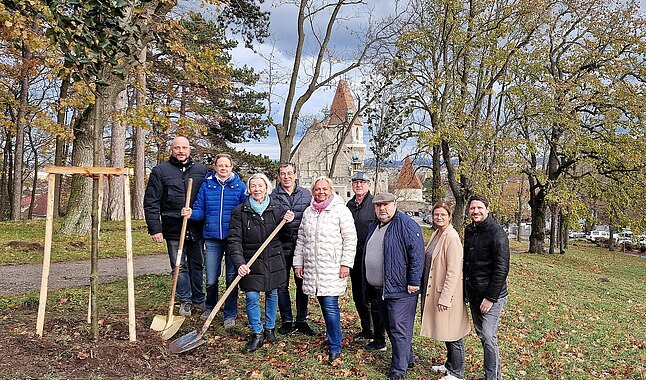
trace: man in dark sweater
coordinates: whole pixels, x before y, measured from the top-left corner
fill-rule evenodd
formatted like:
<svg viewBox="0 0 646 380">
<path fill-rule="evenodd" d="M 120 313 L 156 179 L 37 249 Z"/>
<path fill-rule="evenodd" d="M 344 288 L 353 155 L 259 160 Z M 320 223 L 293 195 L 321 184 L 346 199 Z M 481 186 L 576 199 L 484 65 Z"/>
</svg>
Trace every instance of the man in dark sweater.
<svg viewBox="0 0 646 380">
<path fill-rule="evenodd" d="M 302 288 L 303 279 L 294 277 L 296 288 L 296 322 L 294 319 L 289 290 L 290 275 L 293 265 L 293 259 L 298 233 L 304 210 L 309 206 L 311 198 L 311 192 L 306 188 L 298 186 L 296 169 L 292 163 L 283 163 L 279 165 L 278 178 L 278 184 L 271 194 L 270 198 L 284 205 L 296 215 L 291 223 L 293 232 L 290 240 L 282 242 L 284 256 L 287 270 L 285 282 L 278 290 L 278 302 L 281 319 L 281 326 L 277 331 L 282 334 L 287 334 L 297 331 L 309 336 L 317 335 L 315 331 L 311 329 L 307 321 L 308 307 L 308 296 L 303 293 Z"/>
<path fill-rule="evenodd" d="M 501 380 L 502 376 L 498 345 L 497 332 L 502 311 L 507 303 L 508 295 L 506 280 L 509 270 L 510 255 L 508 238 L 501 226 L 488 216 L 489 211 L 487 199 L 481 195 L 472 195 L 468 201 L 469 214 L 473 222 L 466 227 L 464 241 L 464 264 L 463 273 L 465 294 L 468 300 L 476 333 L 480 339 L 483 347 L 485 376 L 485 380 Z"/>
<path fill-rule="evenodd" d="M 190 155 L 191 149 L 188 139 L 181 137 L 175 137 L 171 143 L 171 155 L 168 161 L 163 162 L 153 168 L 150 175 L 144 198 L 144 210 L 148 231 L 154 241 L 158 243 L 166 241 L 171 267 L 174 271 L 177 255 L 182 223 L 181 209 L 184 207 L 186 196 L 190 196 L 192 206 L 207 171 L 206 167 L 200 163 L 195 162 Z M 204 309 L 205 295 L 203 281 L 203 222 L 188 222 L 187 229 L 180 266 L 180 271 L 177 286 L 177 296 L 181 303 L 178 315 L 190 316 L 193 307 Z M 189 177 L 193 179 L 192 194 L 186 194 Z"/>
<path fill-rule="evenodd" d="M 365 253 L 364 248 L 369 226 L 376 220 L 376 216 L 372 202 L 373 197 L 370 191 L 370 178 L 363 172 L 356 172 L 352 178 L 352 187 L 354 194 L 353 198 L 348 201 L 347 205 L 353 216 L 357 233 L 357 246 L 354 265 L 350 271 L 350 275 L 352 287 L 352 294 L 356 309 L 360 319 L 361 331 L 353 336 L 357 339 L 373 339 L 374 335 L 373 323 L 369 307 L 369 303 L 363 298 L 362 281 L 363 262 Z M 385 334 L 382 321 L 375 321 L 375 324 L 385 348 Z"/>
</svg>

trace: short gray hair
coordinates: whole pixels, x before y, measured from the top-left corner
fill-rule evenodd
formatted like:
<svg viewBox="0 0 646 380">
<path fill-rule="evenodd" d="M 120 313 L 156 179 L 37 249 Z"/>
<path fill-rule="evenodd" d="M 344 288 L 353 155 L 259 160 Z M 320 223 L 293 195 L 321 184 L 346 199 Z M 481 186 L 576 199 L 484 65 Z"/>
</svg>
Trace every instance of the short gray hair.
<svg viewBox="0 0 646 380">
<path fill-rule="evenodd" d="M 246 195 L 250 195 L 249 189 L 251 180 L 260 178 L 264 181 L 267 187 L 267 194 L 271 193 L 272 191 L 272 186 L 270 181 L 266 175 L 262 173 L 253 173 L 248 179 L 246 183 L 247 188 L 246 191 Z"/>
<path fill-rule="evenodd" d="M 326 181 L 330 187 L 330 188 L 334 193 L 334 187 L 332 179 L 326 176 L 320 176 L 316 178 L 315 178 L 313 182 L 312 181 L 311 189 L 310 189 L 313 193 L 314 188 L 316 183 L 320 181 Z"/>
</svg>

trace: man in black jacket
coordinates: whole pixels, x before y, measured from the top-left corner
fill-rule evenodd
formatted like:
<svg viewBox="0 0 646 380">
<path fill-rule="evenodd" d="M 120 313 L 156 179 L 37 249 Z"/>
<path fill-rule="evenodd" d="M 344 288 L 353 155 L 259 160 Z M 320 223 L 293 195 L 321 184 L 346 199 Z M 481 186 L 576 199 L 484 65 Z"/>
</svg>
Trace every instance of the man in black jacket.
<svg viewBox="0 0 646 380">
<path fill-rule="evenodd" d="M 278 290 L 278 302 L 281 318 L 281 326 L 277 331 L 282 334 L 288 334 L 295 331 L 311 336 L 317 335 L 315 331 L 311 329 L 307 322 L 308 306 L 308 296 L 303 293 L 302 288 L 303 279 L 294 277 L 296 288 L 296 324 L 294 321 L 289 290 L 290 273 L 292 272 L 294 251 L 301 221 L 304 210 L 309 206 L 311 198 L 311 192 L 306 188 L 298 186 L 296 170 L 292 163 L 281 163 L 278 169 L 278 184 L 271 194 L 271 199 L 275 199 L 290 210 L 294 212 L 295 216 L 291 224 L 293 232 L 291 239 L 282 242 L 284 256 L 287 270 L 285 282 Z"/>
<path fill-rule="evenodd" d="M 153 168 L 149 179 L 144 198 L 144 210 L 148 231 L 154 241 L 158 243 L 166 241 L 171 267 L 174 271 L 176 262 L 182 223 L 181 211 L 185 203 L 188 179 L 192 177 L 193 181 L 191 200 L 191 207 L 207 172 L 206 166 L 194 161 L 190 155 L 190 143 L 185 137 L 175 137 L 171 143 L 171 155 L 168 161 L 161 163 Z M 190 316 L 193 307 L 204 309 L 205 295 L 203 284 L 203 222 L 193 222 L 189 220 L 184 244 L 177 287 L 177 296 L 181 302 L 179 312 L 183 316 Z"/>
<path fill-rule="evenodd" d="M 472 195 L 468 201 L 469 214 L 473 222 L 466 227 L 464 241 L 464 267 L 463 272 L 465 293 L 469 303 L 475 330 L 482 343 L 484 354 L 485 380 L 501 380 L 502 376 L 498 345 L 497 332 L 501 314 L 508 300 L 508 294 L 506 280 L 509 269 L 510 254 L 508 238 L 501 226 L 488 216 L 488 201 L 483 195 Z"/>
<path fill-rule="evenodd" d="M 352 177 L 352 187 L 354 194 L 353 198 L 348 201 L 347 205 L 353 216 L 357 233 L 357 246 L 354 265 L 350 271 L 350 275 L 352 287 L 352 294 L 356 309 L 359 316 L 361 327 L 361 331 L 353 336 L 357 339 L 373 339 L 374 335 L 373 320 L 372 320 L 368 302 L 363 298 L 362 283 L 363 261 L 365 253 L 364 248 L 369 226 L 376 220 L 376 216 L 372 202 L 373 197 L 370 191 L 370 178 L 363 172 L 357 172 Z M 378 342 L 383 342 L 385 348 L 385 330 L 382 321 L 375 321 L 379 336 Z"/>
</svg>

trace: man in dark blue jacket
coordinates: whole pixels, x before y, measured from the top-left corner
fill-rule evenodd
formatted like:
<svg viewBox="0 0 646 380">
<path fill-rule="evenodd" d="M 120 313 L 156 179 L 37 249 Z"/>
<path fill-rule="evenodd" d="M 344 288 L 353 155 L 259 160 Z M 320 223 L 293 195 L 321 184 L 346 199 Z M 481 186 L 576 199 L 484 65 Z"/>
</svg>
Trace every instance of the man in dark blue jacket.
<svg viewBox="0 0 646 380">
<path fill-rule="evenodd" d="M 296 169 L 292 163 L 283 163 L 279 165 L 278 178 L 279 183 L 273 191 L 270 197 L 281 203 L 296 215 L 291 223 L 293 231 L 291 239 L 282 242 L 284 256 L 287 270 L 285 281 L 278 291 L 278 301 L 281 318 L 281 326 L 277 331 L 282 334 L 288 334 L 295 331 L 311 336 L 317 335 L 315 331 L 311 329 L 307 322 L 308 307 L 308 296 L 303 293 L 302 288 L 303 279 L 294 277 L 296 288 L 296 321 L 294 321 L 289 290 L 290 275 L 293 265 L 293 259 L 298 233 L 304 210 L 309 206 L 311 199 L 311 192 L 306 188 L 298 186 Z"/>
<path fill-rule="evenodd" d="M 190 155 L 191 151 L 189 141 L 183 137 L 175 137 L 171 143 L 171 155 L 168 161 L 163 162 L 153 168 L 150 175 L 144 198 L 144 212 L 149 234 L 155 242 L 160 243 L 166 240 L 172 270 L 175 266 L 183 217 L 179 214 L 185 203 L 188 179 L 193 178 L 192 194 L 190 194 L 192 204 L 196 197 L 207 171 L 205 166 L 194 161 Z M 188 222 L 187 229 L 180 266 L 180 270 L 177 287 L 177 296 L 181 302 L 179 314 L 183 316 L 190 316 L 193 307 L 204 308 L 205 296 L 203 284 L 203 222 Z"/>
<path fill-rule="evenodd" d="M 363 278 L 364 291 L 370 302 L 375 304 L 383 319 L 392 347 L 392 356 L 390 368 L 390 380 L 403 379 L 407 371 L 414 363 L 412 344 L 413 329 L 424 264 L 424 243 L 421 228 L 412 218 L 397 210 L 394 195 L 389 193 L 380 193 L 373 198 L 374 209 L 378 220 L 370 226 L 366 243 L 365 252 Z"/>
<path fill-rule="evenodd" d="M 507 303 L 508 295 L 506 280 L 509 270 L 510 255 L 508 237 L 501 226 L 488 216 L 488 201 L 483 195 L 472 195 L 468 201 L 469 214 L 473 222 L 466 227 L 464 241 L 464 266 L 463 271 L 465 295 L 469 303 L 475 330 L 482 343 L 484 355 L 485 380 L 501 380 L 502 376 L 498 345 L 497 332 L 501 313 Z"/>
</svg>

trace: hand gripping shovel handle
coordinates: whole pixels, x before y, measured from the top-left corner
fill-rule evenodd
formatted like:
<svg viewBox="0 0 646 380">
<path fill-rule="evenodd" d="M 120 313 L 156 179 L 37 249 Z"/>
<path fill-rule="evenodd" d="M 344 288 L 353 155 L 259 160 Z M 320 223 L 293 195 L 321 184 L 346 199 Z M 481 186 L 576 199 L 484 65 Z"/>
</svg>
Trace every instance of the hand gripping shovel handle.
<svg viewBox="0 0 646 380">
<path fill-rule="evenodd" d="M 241 275 L 237 275 L 233 282 L 229 286 L 224 293 L 220 298 L 218 302 L 209 315 L 203 326 L 201 331 L 195 339 L 196 340 L 200 339 L 203 334 L 207 331 L 215 316 L 224 303 L 226 299 L 241 279 Z M 250 267 L 264 250 L 271 241 L 284 225 L 286 223 L 283 218 L 281 221 L 254 254 L 246 264 L 246 265 Z"/>
<path fill-rule="evenodd" d="M 184 241 L 186 233 L 189 216 L 187 215 L 183 217 L 183 218 L 179 241 L 174 270 L 172 282 L 171 293 L 169 304 L 169 309 L 168 311 L 169 321 L 171 317 L 172 319 L 176 290 L 183 251 Z M 190 202 L 192 191 L 192 187 L 193 179 L 189 177 L 188 181 L 186 194 L 185 207 L 186 208 L 190 207 Z"/>
</svg>

